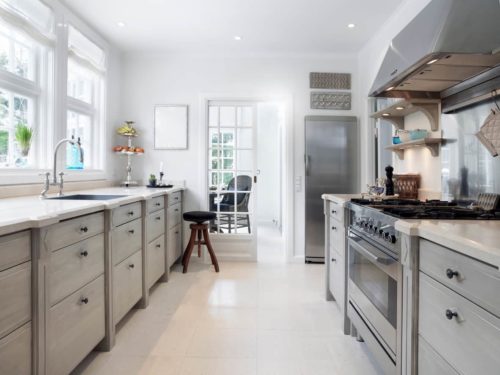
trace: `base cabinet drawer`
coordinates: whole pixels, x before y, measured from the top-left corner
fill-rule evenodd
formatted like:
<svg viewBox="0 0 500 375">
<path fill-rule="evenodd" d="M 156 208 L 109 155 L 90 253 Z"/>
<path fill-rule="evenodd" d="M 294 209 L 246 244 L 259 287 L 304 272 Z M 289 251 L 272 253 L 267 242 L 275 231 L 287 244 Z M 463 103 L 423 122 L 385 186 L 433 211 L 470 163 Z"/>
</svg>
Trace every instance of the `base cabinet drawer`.
<svg viewBox="0 0 500 375">
<path fill-rule="evenodd" d="M 42 229 L 42 234 L 43 244 L 48 251 L 53 251 L 65 247 L 104 232 L 104 213 L 101 212 L 93 214 L 79 217 L 61 222 Z"/>
<path fill-rule="evenodd" d="M 0 340 L 0 374 L 11 375 L 27 375 L 31 374 L 32 361 L 31 342 L 31 334 L 32 328 L 30 322 L 21 327 Z"/>
<path fill-rule="evenodd" d="M 17 328 L 31 320 L 31 262 L 27 262 L 4 271 L 0 272 L 0 338 Z"/>
<path fill-rule="evenodd" d="M 29 231 L 22 232 L 0 237 L 0 272 L 6 269 L 30 260 L 31 258 L 31 236 Z"/>
<path fill-rule="evenodd" d="M 420 271 L 419 312 L 419 333 L 442 357 L 446 361 L 461 374 L 492 374 L 497 373 L 500 366 L 499 350 L 500 346 L 500 319 L 446 287 Z"/>
<path fill-rule="evenodd" d="M 113 278 L 113 312 L 114 324 L 117 324 L 126 314 L 139 300 L 142 296 L 142 256 L 141 251 L 138 251 L 114 267 Z"/>
<path fill-rule="evenodd" d="M 165 236 L 162 235 L 158 238 L 150 243 L 147 248 L 147 267 L 148 271 L 147 280 L 147 284 L 148 290 L 165 272 Z"/>
<path fill-rule="evenodd" d="M 116 227 L 136 219 L 141 218 L 142 212 L 141 202 L 136 202 L 134 203 L 128 204 L 117 208 L 113 210 L 112 215 L 112 225 Z"/>
<path fill-rule="evenodd" d="M 168 228 L 172 228 L 181 223 L 181 204 L 179 203 L 168 207 L 167 212 L 167 222 Z"/>
<path fill-rule="evenodd" d="M 113 264 L 116 265 L 134 253 L 142 247 L 142 224 L 141 219 L 138 219 L 115 228 L 113 230 L 111 234 L 112 248 L 112 254 Z"/>
<path fill-rule="evenodd" d="M 150 213 L 157 211 L 164 208 L 165 203 L 165 199 L 164 196 L 159 196 L 161 197 L 157 197 L 150 199 L 152 200 L 148 200 L 146 204 L 147 208 L 147 212 Z"/>
<path fill-rule="evenodd" d="M 330 218 L 335 220 L 341 223 L 343 222 L 344 214 L 344 208 L 336 202 L 330 201 L 329 204 L 329 212 Z"/>
<path fill-rule="evenodd" d="M 53 307 L 49 311 L 47 333 L 47 373 L 53 375 L 61 375 L 70 373 L 78 364 L 105 336 L 104 275 L 101 276 L 65 299 Z"/>
<path fill-rule="evenodd" d="M 500 318 L 500 273 L 496 268 L 455 252 L 432 242 L 422 239 L 420 242 L 420 269 L 425 273 L 430 276 L 496 315 Z"/>
<path fill-rule="evenodd" d="M 177 225 L 176 227 L 169 229 L 167 236 L 167 258 L 169 267 L 171 267 L 182 254 L 181 230 L 181 225 Z"/>
<path fill-rule="evenodd" d="M 420 335 L 418 338 L 418 371 L 420 375 L 459 375 L 428 343 Z"/>
<path fill-rule="evenodd" d="M 51 306 L 71 294 L 99 276 L 104 273 L 104 234 L 100 234 L 96 236 L 52 253 L 50 260 L 49 289 L 50 291 L 50 302 Z"/>
<path fill-rule="evenodd" d="M 338 305 L 342 311 L 344 311 L 345 285 L 344 277 L 345 273 L 344 266 L 344 260 L 342 256 L 336 251 L 330 248 L 330 256 L 328 261 L 330 262 L 329 279 L 329 287 L 332 294 Z"/>
<path fill-rule="evenodd" d="M 182 192 L 180 191 L 179 191 L 172 193 L 168 194 L 168 206 L 170 206 L 181 202 L 182 200 Z"/>
<path fill-rule="evenodd" d="M 345 250 L 345 233 L 343 228 L 341 224 L 334 220 L 330 220 L 330 227 L 329 242 L 330 248 L 334 248 L 342 256 L 344 256 Z"/>
<path fill-rule="evenodd" d="M 161 210 L 151 214 L 147 218 L 148 222 L 147 223 L 147 235 L 148 241 L 150 241 L 157 238 L 165 233 L 165 211 Z"/>
</svg>

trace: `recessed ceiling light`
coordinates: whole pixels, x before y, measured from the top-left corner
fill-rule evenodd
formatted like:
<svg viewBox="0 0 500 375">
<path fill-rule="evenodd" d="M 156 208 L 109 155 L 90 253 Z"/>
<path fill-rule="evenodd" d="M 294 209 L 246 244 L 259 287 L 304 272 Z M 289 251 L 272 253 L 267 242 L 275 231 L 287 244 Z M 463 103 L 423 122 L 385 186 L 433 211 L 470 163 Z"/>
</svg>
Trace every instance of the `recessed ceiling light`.
<svg viewBox="0 0 500 375">
<path fill-rule="evenodd" d="M 394 89 L 394 86 L 392 86 L 388 88 L 387 87 L 386 91 L 390 91 Z"/>
<path fill-rule="evenodd" d="M 238 35 L 237 35 L 232 38 L 236 41 L 241 41 L 242 39 L 242 37 Z"/>
<path fill-rule="evenodd" d="M 431 60 L 428 62 L 427 61 L 427 65 L 430 65 L 438 61 L 440 59 L 435 59 Z"/>
<path fill-rule="evenodd" d="M 117 26 L 121 27 L 125 27 L 127 25 L 125 23 L 120 21 L 121 22 L 117 22 Z"/>
<path fill-rule="evenodd" d="M 388 113 L 384 113 L 383 112 L 382 116 L 386 117 L 391 115 Z"/>
<path fill-rule="evenodd" d="M 395 108 L 397 109 L 395 110 L 402 110 L 405 108 L 401 106 L 399 106 Z"/>
<path fill-rule="evenodd" d="M 354 28 L 355 26 L 355 24 L 354 23 L 350 23 L 346 26 L 349 28 Z"/>
</svg>

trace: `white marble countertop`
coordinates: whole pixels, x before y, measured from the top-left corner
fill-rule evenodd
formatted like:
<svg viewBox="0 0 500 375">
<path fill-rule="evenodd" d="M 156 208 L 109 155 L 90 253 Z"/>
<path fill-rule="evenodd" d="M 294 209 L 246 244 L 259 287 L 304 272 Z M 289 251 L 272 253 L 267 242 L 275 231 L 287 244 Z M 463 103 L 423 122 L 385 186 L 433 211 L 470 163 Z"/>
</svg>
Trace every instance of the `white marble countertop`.
<svg viewBox="0 0 500 375">
<path fill-rule="evenodd" d="M 6 234 L 31 228 L 37 228 L 52 224 L 68 218 L 108 209 L 112 209 L 121 205 L 137 201 L 146 200 L 155 197 L 182 190 L 185 188 L 179 186 L 175 186 L 171 188 L 159 188 L 151 189 L 144 187 L 133 187 L 129 188 L 117 187 L 113 187 L 69 192 L 65 195 L 82 194 L 115 195 L 126 195 L 123 197 L 110 200 L 95 200 L 91 201 L 79 200 L 61 200 L 41 199 L 37 196 L 27 196 L 21 197 L 0 199 L 0 235 Z M 54 193 L 47 197 L 56 197 Z"/>
<path fill-rule="evenodd" d="M 418 236 L 429 240 L 468 256 L 472 257 L 492 265 L 500 269 L 500 221 L 476 220 L 398 220 L 395 226 L 397 230 L 406 234 Z"/>
<path fill-rule="evenodd" d="M 321 198 L 324 200 L 328 200 L 337 203 L 342 206 L 349 201 L 354 198 L 362 198 L 361 194 L 322 194 Z"/>
</svg>

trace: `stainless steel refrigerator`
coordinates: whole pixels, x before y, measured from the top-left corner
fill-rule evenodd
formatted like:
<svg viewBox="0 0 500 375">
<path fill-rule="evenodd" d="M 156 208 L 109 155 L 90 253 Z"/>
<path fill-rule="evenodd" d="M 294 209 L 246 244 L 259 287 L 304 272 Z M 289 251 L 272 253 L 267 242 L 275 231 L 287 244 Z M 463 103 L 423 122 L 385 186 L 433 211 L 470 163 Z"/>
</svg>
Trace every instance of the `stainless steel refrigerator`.
<svg viewBox="0 0 500 375">
<path fill-rule="evenodd" d="M 359 164 L 359 129 L 356 117 L 338 116 L 305 116 L 305 123 L 305 248 L 305 262 L 324 263 L 324 222 L 323 203 L 321 195 L 325 193 L 356 193 L 360 191 Z"/>
</svg>

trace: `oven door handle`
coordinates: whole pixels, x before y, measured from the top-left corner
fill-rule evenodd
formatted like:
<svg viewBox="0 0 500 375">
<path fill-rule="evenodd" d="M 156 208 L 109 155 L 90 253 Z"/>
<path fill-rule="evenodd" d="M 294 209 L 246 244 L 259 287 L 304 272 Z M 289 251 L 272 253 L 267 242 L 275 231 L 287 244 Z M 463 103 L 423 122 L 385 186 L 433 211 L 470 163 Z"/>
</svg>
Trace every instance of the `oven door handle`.
<svg viewBox="0 0 500 375">
<path fill-rule="evenodd" d="M 369 250 L 361 245 L 357 242 L 351 238 L 349 238 L 349 245 L 354 248 L 363 255 L 374 262 L 375 262 L 388 266 L 398 261 L 390 257 L 385 255 L 386 254 L 367 243 L 366 244 Z"/>
</svg>

